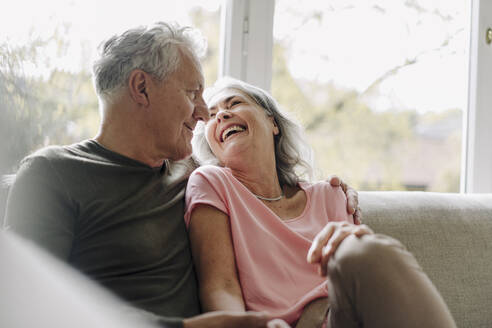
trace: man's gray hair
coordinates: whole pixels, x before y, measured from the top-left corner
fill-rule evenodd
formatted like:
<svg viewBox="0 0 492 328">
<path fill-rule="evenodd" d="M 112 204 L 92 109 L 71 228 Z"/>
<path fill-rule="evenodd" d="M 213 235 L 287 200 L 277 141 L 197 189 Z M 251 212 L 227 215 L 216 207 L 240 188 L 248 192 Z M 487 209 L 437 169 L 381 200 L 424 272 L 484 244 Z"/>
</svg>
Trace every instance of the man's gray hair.
<svg viewBox="0 0 492 328">
<path fill-rule="evenodd" d="M 111 100 L 112 96 L 127 85 L 130 73 L 135 69 L 140 69 L 150 74 L 155 78 L 161 81 L 177 69 L 181 59 L 181 50 L 188 50 L 192 57 L 199 66 L 198 60 L 204 55 L 206 48 L 206 41 L 198 30 L 188 27 L 182 27 L 176 24 L 171 24 L 159 22 L 149 26 L 142 26 L 128 30 L 120 35 L 115 35 L 99 45 L 99 57 L 93 64 L 93 79 L 96 92 L 103 101 Z"/>
<path fill-rule="evenodd" d="M 246 97 L 248 101 L 263 108 L 267 115 L 274 118 L 280 133 L 274 137 L 275 147 L 275 153 L 277 173 L 280 183 L 293 186 L 302 180 L 312 180 L 314 171 L 313 166 L 313 153 L 311 148 L 306 141 L 302 127 L 298 124 L 285 113 L 281 111 L 279 106 L 275 99 L 267 92 L 259 88 L 239 80 L 228 77 L 217 80 L 213 87 L 209 88 L 205 91 L 205 97 L 209 107 L 215 105 L 210 103 L 211 99 L 218 100 L 214 97 L 227 90 L 236 91 Z M 194 136 L 192 140 L 193 148 L 193 158 L 201 164 L 221 165 L 213 153 L 208 144 L 205 137 L 205 124 L 200 121 L 195 130 Z"/>
</svg>

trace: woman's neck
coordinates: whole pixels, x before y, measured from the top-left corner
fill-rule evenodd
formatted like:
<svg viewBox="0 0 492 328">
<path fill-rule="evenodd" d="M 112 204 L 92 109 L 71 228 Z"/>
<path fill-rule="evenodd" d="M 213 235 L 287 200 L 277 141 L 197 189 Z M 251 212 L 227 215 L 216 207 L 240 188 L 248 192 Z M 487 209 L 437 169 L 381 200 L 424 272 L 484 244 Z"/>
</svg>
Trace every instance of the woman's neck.
<svg viewBox="0 0 492 328">
<path fill-rule="evenodd" d="M 252 161 L 242 167 L 238 168 L 229 167 L 233 175 L 248 189 L 255 195 L 267 198 L 275 198 L 283 194 L 276 170 L 275 162 L 273 160 L 273 165 L 268 165 L 259 161 Z"/>
<path fill-rule="evenodd" d="M 266 198 L 270 198 L 270 200 L 263 199 L 265 205 L 272 211 L 282 220 L 287 220 L 295 218 L 301 215 L 307 204 L 307 197 L 305 192 L 298 186 L 281 186 L 279 180 L 276 170 L 275 161 L 261 159 L 257 156 L 258 160 L 250 161 L 246 163 L 233 163 L 237 165 L 226 165 L 231 171 L 234 176 L 250 191 L 261 200 L 262 197 Z M 273 163 L 273 165 L 268 165 L 268 163 Z"/>
</svg>

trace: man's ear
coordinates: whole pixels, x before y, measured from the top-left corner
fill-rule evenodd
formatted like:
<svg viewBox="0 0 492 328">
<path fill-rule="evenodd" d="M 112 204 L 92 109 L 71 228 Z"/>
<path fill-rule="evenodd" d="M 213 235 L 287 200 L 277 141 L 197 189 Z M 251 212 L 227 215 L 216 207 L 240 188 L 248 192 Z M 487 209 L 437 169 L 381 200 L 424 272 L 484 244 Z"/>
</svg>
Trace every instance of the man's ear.
<svg viewBox="0 0 492 328">
<path fill-rule="evenodd" d="M 129 92 L 132 99 L 137 103 L 143 106 L 149 106 L 150 102 L 146 89 L 148 85 L 150 77 L 147 73 L 138 69 L 136 69 L 131 72 L 128 80 L 129 88 Z"/>
</svg>

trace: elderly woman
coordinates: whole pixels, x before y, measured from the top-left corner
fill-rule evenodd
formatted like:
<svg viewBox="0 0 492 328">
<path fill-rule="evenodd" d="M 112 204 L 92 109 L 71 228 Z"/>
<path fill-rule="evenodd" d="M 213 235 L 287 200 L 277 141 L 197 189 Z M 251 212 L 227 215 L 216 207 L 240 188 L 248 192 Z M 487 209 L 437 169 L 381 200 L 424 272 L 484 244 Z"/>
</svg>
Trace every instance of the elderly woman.
<svg viewBox="0 0 492 328">
<path fill-rule="evenodd" d="M 455 327 L 454 321 L 440 295 L 410 253 L 397 241 L 389 237 L 374 234 L 367 226 L 354 224 L 353 217 L 346 212 L 346 198 L 342 190 L 325 182 L 310 183 L 300 177 L 310 177 L 309 148 L 303 140 L 301 129 L 280 111 L 274 99 L 261 89 L 233 79 L 219 80 L 209 94 L 210 119 L 194 136 L 194 153 L 200 162 L 205 165 L 196 170 L 189 179 L 186 195 L 186 219 L 199 281 L 201 303 L 204 311 L 223 310 L 244 310 L 266 311 L 294 325 L 307 327 Z"/>
</svg>

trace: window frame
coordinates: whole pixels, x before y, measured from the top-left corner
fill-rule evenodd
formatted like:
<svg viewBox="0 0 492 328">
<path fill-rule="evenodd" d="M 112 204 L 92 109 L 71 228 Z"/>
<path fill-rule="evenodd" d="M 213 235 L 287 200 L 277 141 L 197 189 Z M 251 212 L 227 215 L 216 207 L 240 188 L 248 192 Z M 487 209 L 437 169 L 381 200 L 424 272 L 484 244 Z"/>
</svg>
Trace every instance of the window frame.
<svg viewBox="0 0 492 328">
<path fill-rule="evenodd" d="M 219 71 L 218 76 L 230 76 L 252 84 L 262 88 L 266 90 L 270 90 L 272 75 L 273 28 L 273 21 L 275 4 L 274 0 L 225 0 L 222 11 L 220 44 L 221 45 Z"/>
<path fill-rule="evenodd" d="M 492 27 L 492 2 L 484 0 L 472 0 L 471 8 L 470 27 L 469 70 L 468 105 L 465 112 L 463 130 L 461 189 L 462 193 L 481 193 L 492 192 L 492 148 L 490 143 L 492 136 L 492 94 L 489 90 L 492 83 L 492 43 L 487 45 L 485 36 L 487 29 Z"/>
</svg>

